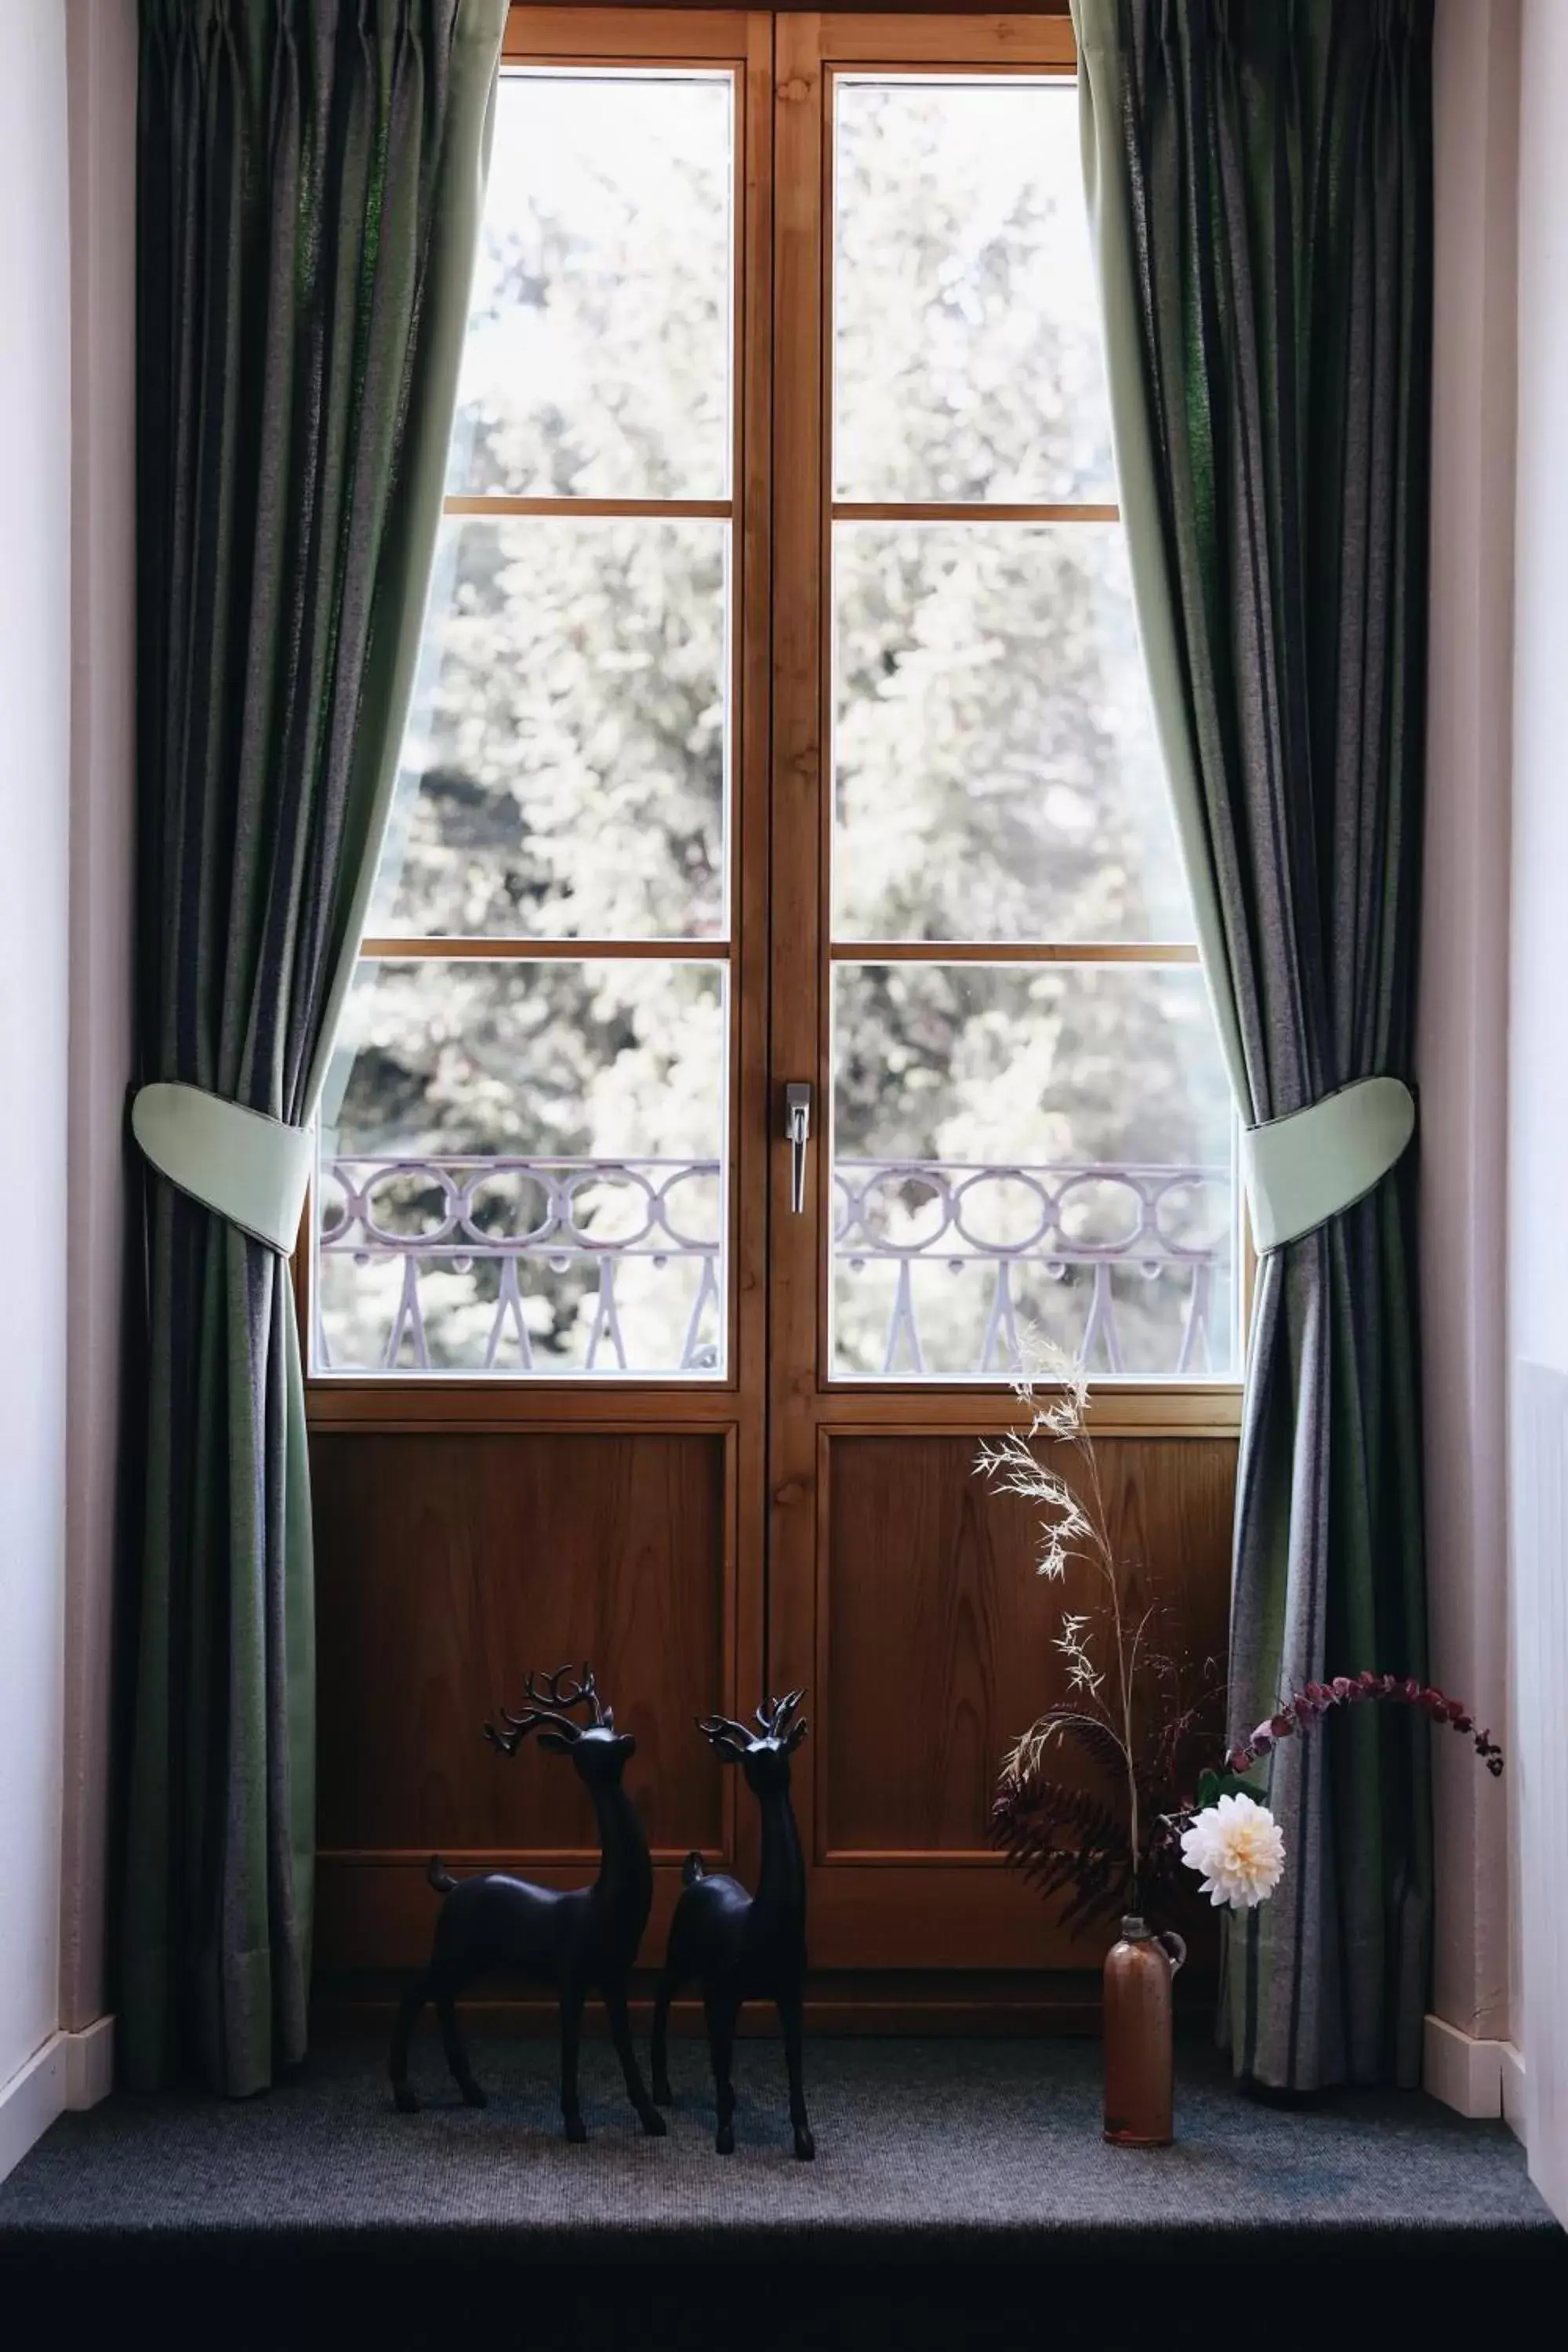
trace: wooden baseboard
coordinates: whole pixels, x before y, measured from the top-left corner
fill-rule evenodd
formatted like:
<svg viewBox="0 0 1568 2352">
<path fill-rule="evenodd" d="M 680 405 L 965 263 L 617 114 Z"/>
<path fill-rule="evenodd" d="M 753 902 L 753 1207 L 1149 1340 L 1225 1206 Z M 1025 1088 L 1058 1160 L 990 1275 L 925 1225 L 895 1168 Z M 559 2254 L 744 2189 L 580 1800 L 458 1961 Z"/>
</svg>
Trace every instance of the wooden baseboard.
<svg viewBox="0 0 1568 2352">
<path fill-rule="evenodd" d="M 1029 1972 L 819 1972 L 808 1979 L 805 2004 L 807 2031 L 825 2035 L 952 2035 L 983 2037 L 1098 2034 L 1100 2029 L 1100 1994 L 1098 1970 Z M 319 1980 L 312 2002 L 312 2024 L 322 2034 L 386 2033 L 390 2030 L 402 1980 L 382 1972 L 359 1972 Z M 531 1990 L 484 1991 L 462 2004 L 468 2030 L 510 2037 L 554 2036 L 557 2012 L 552 1996 Z M 1213 2016 L 1215 1981 L 1189 1970 L 1177 1984 L 1179 2020 L 1198 2024 Z M 630 2004 L 635 2030 L 645 2034 L 651 2023 L 652 1976 L 646 1972 L 634 1979 Z M 700 2004 L 684 1998 L 671 2009 L 671 2032 L 699 2037 L 704 2030 Z M 767 2037 L 776 2030 L 772 2011 L 760 2003 L 742 2011 L 739 2032 Z M 584 2030 L 603 2032 L 603 2018 L 592 2003 Z"/>
</svg>

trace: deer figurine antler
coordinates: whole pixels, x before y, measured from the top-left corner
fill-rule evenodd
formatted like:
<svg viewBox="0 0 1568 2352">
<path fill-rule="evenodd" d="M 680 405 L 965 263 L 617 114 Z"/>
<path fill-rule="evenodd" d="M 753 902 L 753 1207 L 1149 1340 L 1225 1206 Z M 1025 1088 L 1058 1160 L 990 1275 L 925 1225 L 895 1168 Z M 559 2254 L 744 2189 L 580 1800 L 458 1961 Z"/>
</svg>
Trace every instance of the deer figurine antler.
<svg viewBox="0 0 1568 2352">
<path fill-rule="evenodd" d="M 652 1873 L 646 1835 L 621 1783 L 625 1766 L 636 1750 L 636 1739 L 615 1732 L 614 1709 L 601 1705 L 592 1670 L 585 1663 L 575 1677 L 571 1667 L 525 1677 L 521 1712 L 497 1707 L 500 1721 L 486 1720 L 483 1736 L 509 1759 L 536 1728 L 544 1749 L 568 1755 L 593 1798 L 601 1843 L 602 1868 L 594 1886 L 561 1893 L 498 1872 L 454 1881 L 432 1856 L 429 1883 L 447 1899 L 437 1920 L 430 1963 L 403 1996 L 392 2048 L 390 2072 L 396 2105 L 406 2112 L 417 2105 L 406 2079 L 411 2032 L 426 1999 L 437 2006 L 449 2066 L 468 2104 L 483 2106 L 486 2095 L 472 2075 L 457 2025 L 455 2000 L 479 1977 L 502 1968 L 558 1988 L 562 2041 L 562 2107 L 566 2137 L 585 2140 L 577 2084 L 581 2015 L 587 1992 L 595 1988 L 602 1993 L 630 2098 L 647 2133 L 661 2137 L 667 2126 L 647 2090 L 633 2048 L 627 2013 L 626 1984 L 651 1906 Z M 585 1706 L 593 1720 L 574 1719 Z"/>
<path fill-rule="evenodd" d="M 500 1731 L 488 1719 L 482 1727 L 484 1737 L 500 1752 L 511 1757 L 530 1731 L 542 1725 L 550 1727 L 570 1745 L 588 1727 L 574 1721 L 570 1711 L 586 1703 L 593 1707 L 593 1726 L 614 1729 L 614 1709 L 602 1709 L 592 1669 L 585 1662 L 575 1683 L 566 1682 L 572 1671 L 567 1665 L 542 1676 L 531 1671 L 525 1678 L 523 1712 L 514 1717 L 504 1706 L 496 1708 L 506 1727 Z"/>
<path fill-rule="evenodd" d="M 816 2152 L 803 2090 L 802 2029 L 805 1906 L 805 1866 L 789 1793 L 790 1758 L 806 1736 L 807 1724 L 795 1714 L 805 1692 L 797 1689 L 756 1709 L 754 1727 L 718 1715 L 698 1719 L 698 1728 L 723 1760 L 740 1764 L 762 1810 L 762 1870 L 754 1895 L 728 1874 L 706 1874 L 699 1853 L 689 1853 L 683 1870 L 685 1887 L 674 1914 L 666 1964 L 657 1988 L 653 2040 L 654 2097 L 666 2105 L 673 2099 L 667 2070 L 669 2001 L 681 1984 L 695 1977 L 701 1982 L 716 2089 L 719 2153 L 732 2152 L 735 2096 L 731 2074 L 735 2021 L 744 2000 L 771 1997 L 776 2003 L 784 2037 L 795 2155 L 809 2159 Z"/>
</svg>

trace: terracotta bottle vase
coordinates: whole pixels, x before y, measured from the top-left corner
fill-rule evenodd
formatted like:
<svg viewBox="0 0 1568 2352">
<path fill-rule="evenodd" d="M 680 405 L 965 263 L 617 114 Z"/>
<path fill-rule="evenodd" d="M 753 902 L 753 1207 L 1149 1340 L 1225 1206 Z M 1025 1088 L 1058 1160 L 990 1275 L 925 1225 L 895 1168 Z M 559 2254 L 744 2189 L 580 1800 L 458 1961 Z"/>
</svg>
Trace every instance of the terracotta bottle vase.
<svg viewBox="0 0 1568 2352">
<path fill-rule="evenodd" d="M 1174 1934 L 1156 1934 L 1138 1916 L 1122 1918 L 1121 1937 L 1106 1958 L 1103 1981 L 1104 2138 L 1123 2147 L 1167 2146 L 1173 2139 L 1173 1979 L 1187 1956 L 1184 1940 Z"/>
</svg>

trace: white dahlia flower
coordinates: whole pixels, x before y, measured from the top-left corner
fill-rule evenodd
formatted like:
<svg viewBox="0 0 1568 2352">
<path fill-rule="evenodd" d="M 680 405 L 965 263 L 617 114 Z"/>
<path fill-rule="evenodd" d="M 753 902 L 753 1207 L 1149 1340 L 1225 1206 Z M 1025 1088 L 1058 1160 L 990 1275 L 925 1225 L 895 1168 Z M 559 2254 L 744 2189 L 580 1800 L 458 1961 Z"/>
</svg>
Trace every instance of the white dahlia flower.
<svg viewBox="0 0 1568 2352">
<path fill-rule="evenodd" d="M 1245 1794 L 1226 1795 L 1198 1814 L 1182 1839 L 1183 1861 L 1202 1875 L 1202 1888 L 1215 1906 L 1254 1907 L 1272 1894 L 1283 1873 L 1285 1855 L 1282 1835 L 1269 1810 Z"/>
</svg>

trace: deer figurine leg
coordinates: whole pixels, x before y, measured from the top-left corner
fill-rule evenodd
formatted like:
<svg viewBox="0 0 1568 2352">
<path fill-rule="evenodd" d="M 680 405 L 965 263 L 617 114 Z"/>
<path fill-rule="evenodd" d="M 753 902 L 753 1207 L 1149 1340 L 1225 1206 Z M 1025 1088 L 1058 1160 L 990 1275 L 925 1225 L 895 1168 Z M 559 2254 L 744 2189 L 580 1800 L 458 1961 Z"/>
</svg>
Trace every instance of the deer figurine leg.
<svg viewBox="0 0 1568 2352">
<path fill-rule="evenodd" d="M 584 2143 L 588 2136 L 579 2103 L 578 2069 L 581 2024 L 585 1989 L 574 1981 L 563 1984 L 560 1998 L 561 2062 L 561 2101 L 564 2137 L 572 2143 Z"/>
<path fill-rule="evenodd" d="M 780 1995 L 776 2002 L 784 2041 L 790 2097 L 790 2118 L 794 2133 L 795 2156 L 802 2160 L 812 2160 L 816 2150 L 809 2123 L 803 2085 L 802 1996 L 798 1986 Z"/>
<path fill-rule="evenodd" d="M 423 1972 L 412 1981 L 401 1997 L 389 2060 L 389 2074 L 395 2108 L 401 2113 L 412 2113 L 417 2110 L 418 2100 L 407 2080 L 409 2048 L 414 2027 L 431 1990 L 429 1971 Z"/>
<path fill-rule="evenodd" d="M 628 2018 L 626 1986 L 623 1981 L 604 1988 L 604 1998 L 614 2043 L 620 2061 L 628 2097 L 638 2116 L 645 2135 L 659 2137 L 667 2135 L 667 2123 L 649 2095 L 637 2057 Z"/>
<path fill-rule="evenodd" d="M 487 2095 L 473 2075 L 458 2028 L 455 2003 L 458 1987 L 448 1983 L 436 1991 L 436 2004 L 447 2064 L 465 2103 L 473 2107 L 483 2108 L 488 2105 Z"/>
<path fill-rule="evenodd" d="M 668 2042 L 669 2009 L 678 1984 L 668 1968 L 660 1976 L 656 1988 L 652 2035 L 653 2098 L 661 2107 L 673 2105 L 674 2097 L 668 2069 Z"/>
<path fill-rule="evenodd" d="M 715 2086 L 717 2116 L 716 2151 L 726 2155 L 733 2152 L 735 2144 L 733 2120 L 736 2102 L 731 2075 L 733 2036 L 740 2001 L 731 1984 L 711 1985 L 705 1989 L 705 2012 Z"/>
<path fill-rule="evenodd" d="M 435 2001 L 447 2063 L 466 2103 L 480 2108 L 488 2105 L 486 2094 L 472 2074 L 458 2030 L 454 2003 L 462 1985 L 452 1980 L 437 1961 L 412 1982 L 401 1999 L 388 2063 L 395 2106 L 402 2113 L 415 2113 L 419 2103 L 406 2078 L 412 2033 L 426 2000 Z"/>
</svg>

